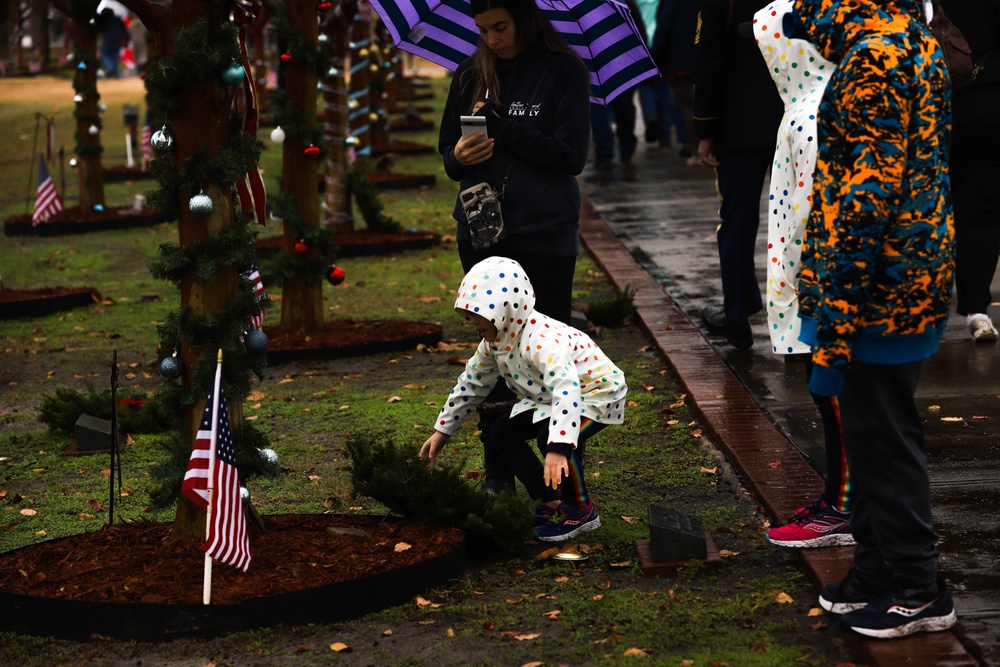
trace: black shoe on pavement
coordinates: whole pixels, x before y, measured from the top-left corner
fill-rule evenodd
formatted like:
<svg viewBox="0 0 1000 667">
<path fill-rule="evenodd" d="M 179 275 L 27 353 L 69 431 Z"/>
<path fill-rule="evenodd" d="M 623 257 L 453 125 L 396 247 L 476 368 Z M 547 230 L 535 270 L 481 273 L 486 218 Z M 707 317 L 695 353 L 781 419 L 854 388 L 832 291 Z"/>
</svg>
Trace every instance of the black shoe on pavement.
<svg viewBox="0 0 1000 667">
<path fill-rule="evenodd" d="M 702 309 L 702 317 L 708 329 L 712 333 L 724 336 L 732 347 L 743 349 L 751 348 L 753 344 L 752 332 L 748 323 L 737 324 L 728 320 L 722 307 L 716 306 L 708 306 Z"/>
<path fill-rule="evenodd" d="M 887 639 L 902 637 L 921 631 L 932 632 L 947 630 L 956 624 L 957 620 L 951 595 L 942 579 L 932 589 L 895 585 L 883 590 L 865 607 L 844 615 L 841 622 L 857 633 L 874 638 Z"/>
<path fill-rule="evenodd" d="M 645 134 L 644 138 L 647 143 L 657 143 L 659 140 L 659 119 L 654 117 L 646 119 L 645 124 Z"/>
<path fill-rule="evenodd" d="M 867 585 L 859 579 L 856 568 L 852 568 L 847 575 L 841 582 L 824 586 L 819 597 L 819 604 L 825 610 L 834 614 L 845 614 L 863 608 L 871 602 L 884 587 L 880 585 Z"/>
</svg>

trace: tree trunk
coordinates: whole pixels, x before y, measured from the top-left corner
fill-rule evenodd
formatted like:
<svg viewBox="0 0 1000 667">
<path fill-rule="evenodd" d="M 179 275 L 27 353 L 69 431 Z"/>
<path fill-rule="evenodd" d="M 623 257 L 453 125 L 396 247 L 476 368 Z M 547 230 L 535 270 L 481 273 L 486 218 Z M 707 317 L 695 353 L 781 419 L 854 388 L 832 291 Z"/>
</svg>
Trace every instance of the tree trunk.
<svg viewBox="0 0 1000 667">
<path fill-rule="evenodd" d="M 349 25 L 355 11 L 355 1 L 341 2 L 341 15 L 327 22 L 323 28 L 330 51 L 330 66 L 323 83 L 324 138 L 327 149 L 325 169 L 324 210 L 324 220 L 334 234 L 353 233 L 350 193 L 347 184 L 348 155 L 346 141 L 348 133 L 346 61 Z"/>
<path fill-rule="evenodd" d="M 234 89 L 223 85 L 218 77 L 210 76 L 180 90 L 178 110 L 169 120 L 175 144 L 171 152 L 175 170 L 179 171 L 187 158 L 204 147 L 209 158 L 216 155 L 227 136 Z M 169 54 L 173 52 L 173 41 L 180 29 L 193 25 L 200 17 L 207 20 L 206 39 L 210 44 L 220 39 L 219 28 L 228 11 L 228 1 L 222 0 L 124 0 L 123 4 L 134 11 L 154 37 L 158 53 Z M 206 182 L 202 189 L 213 201 L 212 211 L 206 216 L 190 211 L 189 199 L 198 192 L 179 192 L 178 241 L 182 247 L 205 240 L 210 234 L 229 227 L 233 222 L 230 188 L 221 188 L 213 182 Z M 238 289 L 238 272 L 234 266 L 220 266 L 211 281 L 197 281 L 192 271 L 183 276 L 181 284 L 182 306 L 190 308 L 197 316 L 225 310 L 231 294 Z M 172 531 L 174 535 L 204 537 L 205 513 L 180 495 Z M 177 355 L 182 363 L 182 384 L 191 388 L 193 363 L 203 355 L 201 349 L 182 346 Z M 203 400 L 186 409 L 184 418 L 186 440 L 193 447 L 204 406 Z M 242 420 L 242 396 L 228 396 L 227 402 L 231 426 L 235 431 Z"/>
<path fill-rule="evenodd" d="M 283 145 L 283 162 L 282 189 L 293 195 L 297 204 L 297 214 L 308 225 L 319 227 L 319 209 L 317 156 L 305 154 L 306 145 L 303 138 L 289 132 Z M 281 328 L 290 332 L 307 332 L 319 328 L 323 322 L 321 281 L 307 281 L 295 276 L 285 277 L 282 288 Z M 314 128 L 316 123 L 317 77 L 315 70 L 303 59 L 286 61 L 285 78 L 286 99 L 297 111 L 307 127 Z M 318 27 L 315 4 L 307 2 L 288 2 L 287 9 L 291 26 L 314 46 L 318 40 Z M 295 255 L 294 246 L 299 240 L 290 224 L 284 224 L 283 251 L 289 255 Z"/>
<path fill-rule="evenodd" d="M 99 150 L 101 146 L 100 132 L 91 135 L 90 129 L 93 124 L 92 118 L 98 116 L 99 95 L 82 92 L 82 100 L 76 104 L 77 123 L 76 130 L 78 144 L 86 149 L 78 155 L 79 185 L 79 205 L 83 216 L 92 213 L 96 207 L 104 208 L 105 198 L 102 161 Z M 97 51 L 97 33 L 84 16 L 74 16 L 74 40 L 76 53 L 91 56 Z M 87 64 L 85 68 L 76 67 L 75 72 L 75 87 L 84 91 L 95 91 L 97 86 L 97 68 Z M 85 62 L 80 58 L 78 64 Z"/>
</svg>

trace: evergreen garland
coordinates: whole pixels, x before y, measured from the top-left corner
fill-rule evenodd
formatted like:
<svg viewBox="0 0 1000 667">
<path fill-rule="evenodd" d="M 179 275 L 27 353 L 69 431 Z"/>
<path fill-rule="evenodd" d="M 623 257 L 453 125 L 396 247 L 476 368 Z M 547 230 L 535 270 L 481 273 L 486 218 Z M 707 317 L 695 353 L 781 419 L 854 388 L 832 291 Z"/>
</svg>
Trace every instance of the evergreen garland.
<svg viewBox="0 0 1000 667">
<path fill-rule="evenodd" d="M 158 328 L 161 351 L 168 355 L 182 345 L 202 351 L 191 369 L 192 387 L 165 380 L 155 397 L 164 413 L 173 417 L 174 436 L 165 440 L 167 458 L 153 468 L 154 502 L 164 506 L 176 500 L 191 451 L 184 429 L 183 411 L 207 396 L 213 384 L 219 348 L 223 350 L 222 383 L 225 394 L 232 398 L 245 396 L 251 390 L 252 374 L 261 378 L 267 361 L 264 352 L 250 353 L 242 342 L 249 318 L 271 303 L 257 300 L 252 283 L 241 275 L 252 264 L 254 235 L 233 193 L 233 224 L 200 242 L 181 247 L 169 243 L 160 245 L 159 261 L 149 267 L 153 276 L 179 285 L 185 273 L 202 282 L 212 280 L 220 269 L 228 266 L 239 274 L 238 285 L 223 310 L 199 316 L 186 306 L 170 313 Z M 166 125 L 177 110 L 180 90 L 205 78 L 217 79 L 229 63 L 241 60 L 237 26 L 227 23 L 222 26 L 220 43 L 208 44 L 204 19 L 178 33 L 172 53 L 161 56 L 146 76 L 148 106 Z M 204 147 L 190 155 L 176 173 L 168 160 L 155 159 L 150 168 L 160 187 L 149 195 L 149 203 L 169 219 L 176 219 L 182 199 L 196 193 L 208 182 L 226 190 L 257 166 L 263 143 L 243 131 L 240 119 L 230 117 L 227 137 L 216 155 L 209 157 Z M 243 481 L 257 474 L 276 474 L 276 467 L 263 457 L 260 450 L 268 445 L 266 437 L 245 421 L 233 433 L 238 466 Z"/>
<path fill-rule="evenodd" d="M 347 173 L 349 191 L 353 195 L 368 228 L 373 231 L 397 231 L 402 226 L 396 221 L 383 213 L 384 205 L 370 176 L 371 167 L 370 158 L 359 157 L 349 169 Z"/>
</svg>

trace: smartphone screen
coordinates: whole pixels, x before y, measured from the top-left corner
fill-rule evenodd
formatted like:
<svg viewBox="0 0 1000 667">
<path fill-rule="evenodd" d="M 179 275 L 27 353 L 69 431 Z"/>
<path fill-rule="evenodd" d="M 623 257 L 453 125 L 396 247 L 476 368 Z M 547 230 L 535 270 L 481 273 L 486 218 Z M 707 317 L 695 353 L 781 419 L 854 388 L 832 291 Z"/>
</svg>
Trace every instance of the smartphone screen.
<svg viewBox="0 0 1000 667">
<path fill-rule="evenodd" d="M 462 128 L 462 136 L 466 138 L 479 132 L 485 133 L 483 139 L 488 138 L 486 123 L 486 118 L 482 116 L 468 116 L 464 115 L 460 117 Z"/>
</svg>

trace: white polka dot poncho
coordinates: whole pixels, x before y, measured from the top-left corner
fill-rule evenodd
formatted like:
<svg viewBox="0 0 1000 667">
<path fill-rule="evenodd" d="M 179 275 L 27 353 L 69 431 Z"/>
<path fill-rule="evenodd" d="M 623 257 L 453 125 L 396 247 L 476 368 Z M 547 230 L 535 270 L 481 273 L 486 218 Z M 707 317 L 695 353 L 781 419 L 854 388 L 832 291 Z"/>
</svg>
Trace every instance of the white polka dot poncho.
<svg viewBox="0 0 1000 667">
<path fill-rule="evenodd" d="M 512 416 L 534 409 L 534 422 L 549 420 L 549 443 L 577 444 L 581 415 L 606 425 L 623 423 L 627 387 L 624 374 L 585 333 L 534 310 L 534 290 L 522 267 L 510 258 L 492 257 L 477 263 L 464 278 L 454 307 L 483 316 L 496 326 L 498 333 L 494 341 L 483 340 L 459 377 L 437 419 L 435 429 L 449 435 L 455 434 L 501 377 L 521 400 L 512 409 Z"/>
</svg>

